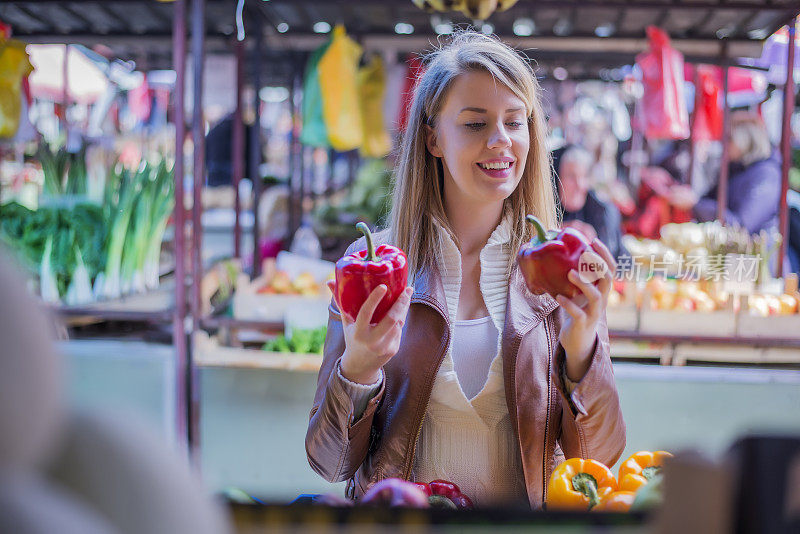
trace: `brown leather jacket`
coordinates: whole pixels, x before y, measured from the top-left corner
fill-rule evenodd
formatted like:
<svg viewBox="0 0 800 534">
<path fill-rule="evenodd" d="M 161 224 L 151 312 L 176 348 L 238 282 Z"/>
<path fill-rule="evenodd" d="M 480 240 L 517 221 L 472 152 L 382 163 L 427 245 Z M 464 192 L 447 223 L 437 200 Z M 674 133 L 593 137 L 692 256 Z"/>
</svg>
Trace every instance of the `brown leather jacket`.
<svg viewBox="0 0 800 534">
<path fill-rule="evenodd" d="M 411 480 L 416 447 L 436 374 L 449 346 L 451 332 L 441 278 L 434 272 L 423 271 L 418 274 L 398 353 L 384 367 L 385 382 L 357 421 L 353 420 L 353 403 L 335 369 L 345 348 L 341 319 L 335 304 L 331 304 L 324 355 L 305 443 L 309 463 L 314 470 L 330 482 L 348 481 L 347 497 L 361 496 L 370 484 L 390 476 Z M 557 340 L 564 313 L 552 297 L 534 295 L 528 291 L 516 266 L 510 276 L 505 324 L 502 334 L 502 353 L 507 405 L 519 444 L 529 502 L 533 508 L 539 508 L 546 498 L 547 482 L 554 466 L 567 457 L 593 458 L 610 466 L 616 462 L 625 447 L 625 429 L 610 358 L 607 330 L 603 319 L 589 370 L 568 398 L 560 378 L 565 354 Z M 363 238 L 348 248 L 347 254 L 367 248 Z M 375 236 L 376 246 L 387 238 L 385 230 Z"/>
</svg>

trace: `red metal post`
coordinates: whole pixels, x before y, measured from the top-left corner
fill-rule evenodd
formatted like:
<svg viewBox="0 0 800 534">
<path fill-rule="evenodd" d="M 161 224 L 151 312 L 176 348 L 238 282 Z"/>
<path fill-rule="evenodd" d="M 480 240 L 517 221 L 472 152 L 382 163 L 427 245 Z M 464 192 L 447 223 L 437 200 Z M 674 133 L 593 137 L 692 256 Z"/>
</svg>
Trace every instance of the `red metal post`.
<svg viewBox="0 0 800 534">
<path fill-rule="evenodd" d="M 234 45 L 235 51 L 237 79 L 236 88 L 236 107 L 233 120 L 232 145 L 232 183 L 234 190 L 234 257 L 241 258 L 241 202 L 239 189 L 241 180 L 244 176 L 245 140 L 245 133 L 243 121 L 243 97 L 244 74 L 244 43 L 237 40 Z"/>
<path fill-rule="evenodd" d="M 189 398 L 188 361 L 188 344 L 185 330 L 186 308 L 186 289 L 185 285 L 186 275 L 185 263 L 186 253 L 185 233 L 184 178 L 184 142 L 186 133 L 185 120 L 185 76 L 186 54 L 186 0 L 175 0 L 173 16 L 173 67 L 176 73 L 173 106 L 173 118 L 175 125 L 175 158 L 174 167 L 175 193 L 174 219 L 175 233 L 175 303 L 173 321 L 173 343 L 176 354 L 176 386 L 177 400 L 176 423 L 178 440 L 188 439 L 188 402 Z"/>
<path fill-rule="evenodd" d="M 789 172 L 792 160 L 791 153 L 791 117 L 794 110 L 795 95 L 793 74 L 794 68 L 796 29 L 796 18 L 789 22 L 789 35 L 787 56 L 787 75 L 784 88 L 783 101 L 784 106 L 783 111 L 781 146 L 782 162 L 782 177 L 781 194 L 779 208 L 779 229 L 782 237 L 778 260 L 777 273 L 779 277 L 783 276 L 783 265 L 786 255 L 787 242 L 789 238 L 787 193 L 789 188 Z"/>
<path fill-rule="evenodd" d="M 205 180 L 205 127 L 203 115 L 203 84 L 205 49 L 205 0 L 192 0 L 191 40 L 193 67 L 193 122 L 192 126 L 193 156 L 192 253 L 193 262 L 192 277 L 192 304 L 193 332 L 199 331 L 201 325 L 202 304 L 200 291 L 203 274 L 202 249 L 202 192 Z M 199 396 L 197 375 L 191 351 L 188 362 L 189 380 L 189 426 L 188 431 L 190 448 L 195 454 L 199 449 Z"/>
<path fill-rule="evenodd" d="M 724 226 L 725 222 L 725 213 L 727 208 L 729 168 L 729 145 L 730 115 L 728 102 L 729 82 L 729 68 L 727 65 L 727 46 L 725 46 L 723 56 L 725 63 L 723 70 L 723 150 L 720 165 L 720 172 L 717 190 L 717 218 Z"/>
</svg>

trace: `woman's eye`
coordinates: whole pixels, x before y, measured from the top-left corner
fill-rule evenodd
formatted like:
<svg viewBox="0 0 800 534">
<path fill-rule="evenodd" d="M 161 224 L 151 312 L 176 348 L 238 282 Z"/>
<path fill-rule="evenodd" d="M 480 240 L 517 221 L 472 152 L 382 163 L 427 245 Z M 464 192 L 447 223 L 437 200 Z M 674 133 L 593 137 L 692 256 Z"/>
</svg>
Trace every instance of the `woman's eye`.
<svg viewBox="0 0 800 534">
<path fill-rule="evenodd" d="M 482 128 L 486 124 L 482 123 L 468 123 L 464 125 L 470 129 L 474 130 L 478 130 Z"/>
<path fill-rule="evenodd" d="M 522 127 L 523 125 L 523 123 L 519 121 L 512 121 L 505 124 L 511 128 L 517 129 Z"/>
</svg>

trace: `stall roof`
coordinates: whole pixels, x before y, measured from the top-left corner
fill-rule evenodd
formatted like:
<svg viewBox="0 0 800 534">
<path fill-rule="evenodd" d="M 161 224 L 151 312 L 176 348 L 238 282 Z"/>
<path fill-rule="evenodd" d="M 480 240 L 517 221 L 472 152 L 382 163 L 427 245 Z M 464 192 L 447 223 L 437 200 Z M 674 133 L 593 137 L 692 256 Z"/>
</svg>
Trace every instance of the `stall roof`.
<svg viewBox="0 0 800 534">
<path fill-rule="evenodd" d="M 646 47 L 645 32 L 647 25 L 657 25 L 668 32 L 677 48 L 696 61 L 718 61 L 723 57 L 759 56 L 764 39 L 800 13 L 799 0 L 521 0 L 514 7 L 489 19 L 495 33 L 517 46 L 538 51 L 541 57 L 562 57 L 566 52 L 585 62 L 624 63 Z M 276 55 L 264 57 L 267 61 L 294 62 L 297 58 L 284 54 L 286 50 L 310 50 L 327 38 L 313 32 L 316 22 L 341 23 L 369 49 L 407 51 L 429 48 L 436 37 L 433 24 L 441 21 L 463 26 L 472 22 L 459 13 L 429 14 L 415 7 L 410 0 L 246 0 L 246 24 L 258 16 L 264 21 L 267 45 Z M 163 66 L 170 65 L 171 3 L 152 0 L 73 0 L 69 1 L 27 0 L 0 3 L 0 19 L 11 24 L 17 37 L 32 42 L 78 42 L 90 45 L 103 43 L 120 56 L 150 54 L 151 60 Z M 227 50 L 236 33 L 235 18 L 236 0 L 206 0 L 207 52 Z M 529 38 L 514 35 L 514 23 L 521 18 L 533 20 L 534 32 Z M 397 36 L 395 26 L 400 21 L 414 26 L 413 35 Z M 279 33 L 278 26 L 287 23 L 288 31 Z"/>
</svg>

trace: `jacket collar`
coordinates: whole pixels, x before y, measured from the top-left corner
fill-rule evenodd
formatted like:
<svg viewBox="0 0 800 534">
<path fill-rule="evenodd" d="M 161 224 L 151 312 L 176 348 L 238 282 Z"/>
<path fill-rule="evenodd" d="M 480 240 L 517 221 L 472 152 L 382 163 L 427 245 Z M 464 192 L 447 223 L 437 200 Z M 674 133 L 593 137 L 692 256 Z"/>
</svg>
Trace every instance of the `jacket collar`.
<svg viewBox="0 0 800 534">
<path fill-rule="evenodd" d="M 536 295 L 529 291 L 517 263 L 514 262 L 509 280 L 508 297 L 506 307 L 506 328 L 510 327 L 515 331 L 521 331 L 532 324 L 536 324 L 558 307 L 557 301 L 548 294 Z M 414 284 L 414 292 L 412 296 L 412 302 L 424 302 L 435 307 L 449 323 L 447 303 L 441 278 L 438 271 L 433 268 L 425 267 L 418 272 Z M 507 217 L 498 227 L 488 242 L 510 242 L 510 224 Z"/>
</svg>

